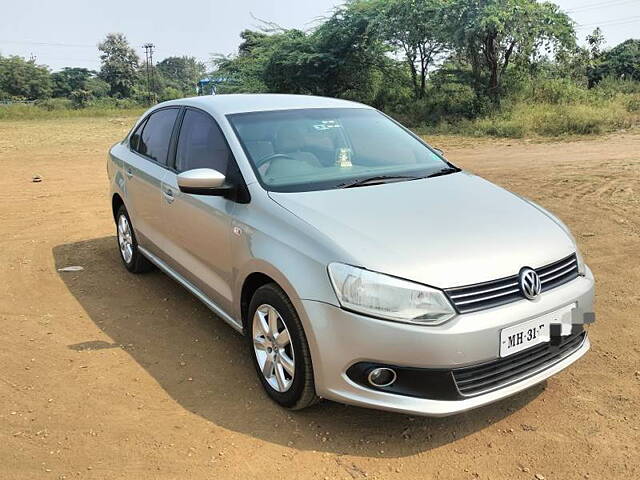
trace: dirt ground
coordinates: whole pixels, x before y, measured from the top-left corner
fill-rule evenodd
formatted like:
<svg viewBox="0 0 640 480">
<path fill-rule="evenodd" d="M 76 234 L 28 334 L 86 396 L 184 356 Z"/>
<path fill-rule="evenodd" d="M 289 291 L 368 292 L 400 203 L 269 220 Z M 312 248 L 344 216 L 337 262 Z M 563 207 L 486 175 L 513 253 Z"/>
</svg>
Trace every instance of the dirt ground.
<svg viewBox="0 0 640 480">
<path fill-rule="evenodd" d="M 576 364 L 544 384 L 493 405 L 455 417 L 432 419 L 387 413 L 324 402 L 308 410 L 294 413 L 278 409 L 261 391 L 240 336 L 161 272 L 136 277 L 125 272 L 118 257 L 107 192 L 105 157 L 109 145 L 123 137 L 132 118 L 0 122 L 0 376 L 0 479 L 156 479 L 254 478 L 293 479 L 423 478 L 428 479 L 634 479 L 640 477 L 640 134 L 626 133 L 605 137 L 548 143 L 433 138 L 453 162 L 534 200 L 555 212 L 572 228 L 597 279 L 597 323 L 590 328 L 593 349 Z M 58 267 L 83 265 L 82 272 L 60 273 Z M 43 177 L 40 183 L 31 182 L 34 174 Z"/>
</svg>

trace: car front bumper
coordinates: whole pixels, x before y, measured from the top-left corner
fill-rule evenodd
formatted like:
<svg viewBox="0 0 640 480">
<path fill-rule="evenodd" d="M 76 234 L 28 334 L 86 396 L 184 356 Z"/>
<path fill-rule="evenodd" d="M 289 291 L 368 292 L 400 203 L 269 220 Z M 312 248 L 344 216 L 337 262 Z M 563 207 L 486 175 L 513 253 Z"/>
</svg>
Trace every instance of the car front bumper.
<svg viewBox="0 0 640 480">
<path fill-rule="evenodd" d="M 494 402 L 517 393 L 543 381 L 582 357 L 591 346 L 586 335 L 578 347 L 541 370 L 533 370 L 488 392 L 446 401 L 436 395 L 411 396 L 383 391 L 356 383 L 346 373 L 350 366 L 362 362 L 401 367 L 412 367 L 424 369 L 452 369 L 485 363 L 499 358 L 499 344 L 500 332 L 503 328 L 518 324 L 572 304 L 572 324 L 579 325 L 592 318 L 594 280 L 588 269 L 587 274 L 557 288 L 544 293 L 536 302 L 524 300 L 488 310 L 461 315 L 442 325 L 436 326 L 420 326 L 374 319 L 347 311 L 330 304 L 301 299 L 299 311 L 304 324 L 312 356 L 317 394 L 322 397 L 344 403 L 405 413 L 432 416 L 446 416 L 462 412 Z"/>
</svg>

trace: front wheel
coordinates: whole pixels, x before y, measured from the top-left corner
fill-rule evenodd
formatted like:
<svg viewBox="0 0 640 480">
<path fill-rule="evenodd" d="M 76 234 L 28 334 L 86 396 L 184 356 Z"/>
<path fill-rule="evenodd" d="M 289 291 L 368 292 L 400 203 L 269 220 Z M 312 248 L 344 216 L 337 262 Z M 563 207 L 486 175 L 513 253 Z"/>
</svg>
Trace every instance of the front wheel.
<svg viewBox="0 0 640 480">
<path fill-rule="evenodd" d="M 311 357 L 304 330 L 293 305 L 283 290 L 275 284 L 268 284 L 259 288 L 254 294 L 250 303 L 247 326 L 249 331 L 250 349 L 257 374 L 268 395 L 281 406 L 295 410 L 305 408 L 315 403 L 320 399 L 316 396 Z"/>
</svg>

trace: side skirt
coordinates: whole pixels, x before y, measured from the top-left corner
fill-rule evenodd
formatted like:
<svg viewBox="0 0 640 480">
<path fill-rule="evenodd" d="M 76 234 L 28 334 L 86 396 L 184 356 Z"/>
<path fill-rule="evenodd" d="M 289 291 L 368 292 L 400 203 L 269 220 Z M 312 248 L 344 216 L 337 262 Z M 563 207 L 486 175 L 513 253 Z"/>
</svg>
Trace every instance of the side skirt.
<svg viewBox="0 0 640 480">
<path fill-rule="evenodd" d="M 201 291 L 182 276 L 169 267 L 166 263 L 139 245 L 138 247 L 141 253 L 165 273 L 183 286 L 213 312 L 234 328 L 238 332 L 243 333 L 243 326 L 233 318 L 226 313 L 217 305 L 212 301 Z"/>
</svg>

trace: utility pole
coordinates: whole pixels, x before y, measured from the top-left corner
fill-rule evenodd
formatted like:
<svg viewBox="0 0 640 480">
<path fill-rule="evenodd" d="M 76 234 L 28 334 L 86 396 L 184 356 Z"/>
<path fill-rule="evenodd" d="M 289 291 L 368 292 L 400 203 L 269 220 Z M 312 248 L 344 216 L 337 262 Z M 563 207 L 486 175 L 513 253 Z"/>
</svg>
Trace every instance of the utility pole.
<svg viewBox="0 0 640 480">
<path fill-rule="evenodd" d="M 147 43 L 142 46 L 145 50 L 145 60 L 147 79 L 148 100 L 150 104 L 152 101 L 153 73 L 153 50 L 155 47 L 155 45 L 151 43 Z"/>
</svg>

